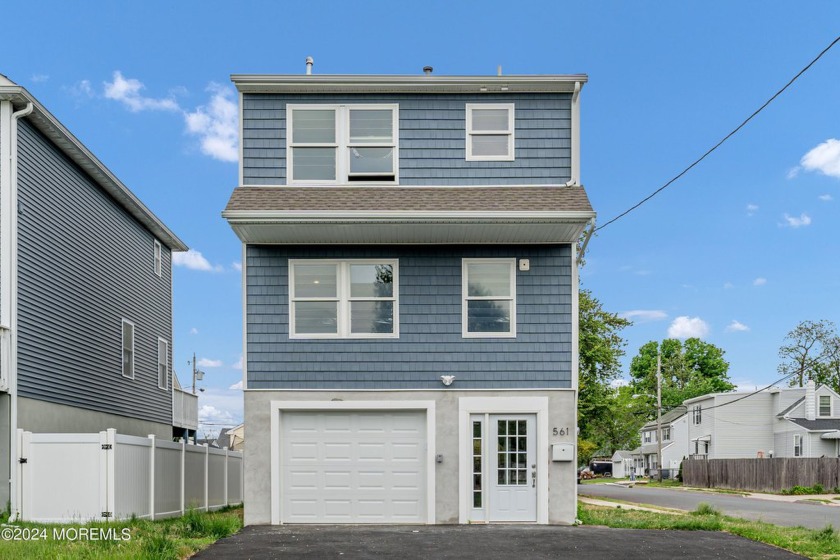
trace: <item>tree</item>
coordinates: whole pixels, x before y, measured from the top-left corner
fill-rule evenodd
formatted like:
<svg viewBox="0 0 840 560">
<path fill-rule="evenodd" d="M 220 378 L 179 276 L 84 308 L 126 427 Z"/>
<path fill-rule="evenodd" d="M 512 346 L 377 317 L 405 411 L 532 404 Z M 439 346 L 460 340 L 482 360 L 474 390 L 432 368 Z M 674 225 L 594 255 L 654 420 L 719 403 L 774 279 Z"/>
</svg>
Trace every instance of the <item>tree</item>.
<svg viewBox="0 0 840 560">
<path fill-rule="evenodd" d="M 661 354 L 662 392 L 662 408 L 667 411 L 681 405 L 684 400 L 705 394 L 730 391 L 735 388 L 728 378 L 729 363 L 724 359 L 725 352 L 716 346 L 696 338 L 689 338 L 683 343 L 677 339 L 666 339 L 659 343 L 651 341 L 642 346 L 630 365 L 631 385 L 638 394 L 644 395 L 651 411 L 655 410 L 655 397 L 657 389 L 656 372 L 657 354 Z"/>
<path fill-rule="evenodd" d="M 634 398 L 633 387 L 625 386 L 610 390 L 605 407 L 605 412 L 592 419 L 590 424 L 591 430 L 590 435 L 592 442 L 596 444 L 599 452 L 610 456 L 620 449 L 632 450 L 639 446 L 639 430 L 646 420 L 646 404 L 638 398 Z"/>
<path fill-rule="evenodd" d="M 813 379 L 818 382 L 828 382 L 835 371 L 835 387 L 838 381 L 836 374 L 840 368 L 840 343 L 837 339 L 836 327 L 833 322 L 827 320 L 813 321 L 807 320 L 801 322 L 791 331 L 787 335 L 783 344 L 779 350 L 779 357 L 782 361 L 778 367 L 778 372 L 784 376 L 792 376 L 789 385 L 803 387 L 806 381 Z"/>
</svg>

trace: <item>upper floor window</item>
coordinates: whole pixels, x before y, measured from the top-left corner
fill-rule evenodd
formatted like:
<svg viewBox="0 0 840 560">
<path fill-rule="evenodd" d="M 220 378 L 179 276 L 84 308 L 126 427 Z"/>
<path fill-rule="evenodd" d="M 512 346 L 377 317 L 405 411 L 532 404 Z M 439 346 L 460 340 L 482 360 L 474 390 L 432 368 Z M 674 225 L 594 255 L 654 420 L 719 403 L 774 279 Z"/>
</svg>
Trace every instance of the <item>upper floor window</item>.
<svg viewBox="0 0 840 560">
<path fill-rule="evenodd" d="M 160 242 L 156 240 L 154 242 L 154 273 L 159 276 L 162 276 L 162 250 Z"/>
<path fill-rule="evenodd" d="M 692 410 L 692 418 L 693 424 L 697 425 L 702 422 L 702 405 L 695 405 Z"/>
<path fill-rule="evenodd" d="M 818 414 L 822 417 L 829 417 L 832 415 L 831 404 L 831 395 L 819 395 L 819 401 Z"/>
<path fill-rule="evenodd" d="M 158 368 L 158 380 L 159 388 L 164 389 L 168 389 L 168 343 L 161 338 L 158 338 L 158 354 L 157 358 Z"/>
<path fill-rule="evenodd" d="M 466 161 L 514 161 L 514 104 L 466 104 Z"/>
<path fill-rule="evenodd" d="M 290 184 L 328 184 L 397 182 L 398 170 L 398 104 L 381 105 L 287 105 L 287 171 Z"/>
<path fill-rule="evenodd" d="M 463 291 L 462 312 L 462 333 L 464 337 L 516 337 L 516 282 L 515 259 L 463 259 L 462 270 Z"/>
<path fill-rule="evenodd" d="M 123 319 L 122 324 L 122 375 L 129 378 L 134 378 L 135 361 L 134 352 L 134 324 L 127 320 Z"/>
<path fill-rule="evenodd" d="M 794 434 L 793 439 L 794 437 L 794 448 L 793 453 L 794 457 L 801 457 L 803 453 L 802 452 L 802 439 L 800 434 Z"/>
<path fill-rule="evenodd" d="M 646 431 L 644 432 L 643 433 L 643 443 L 651 443 L 652 441 L 652 434 L 650 431 Z"/>
<path fill-rule="evenodd" d="M 314 260 L 290 260 L 290 338 L 376 338 L 398 336 L 398 260 L 360 260 L 338 261 Z"/>
<path fill-rule="evenodd" d="M 663 442 L 665 441 L 669 441 L 671 438 L 670 427 L 663 427 L 662 430 L 662 438 Z"/>
</svg>

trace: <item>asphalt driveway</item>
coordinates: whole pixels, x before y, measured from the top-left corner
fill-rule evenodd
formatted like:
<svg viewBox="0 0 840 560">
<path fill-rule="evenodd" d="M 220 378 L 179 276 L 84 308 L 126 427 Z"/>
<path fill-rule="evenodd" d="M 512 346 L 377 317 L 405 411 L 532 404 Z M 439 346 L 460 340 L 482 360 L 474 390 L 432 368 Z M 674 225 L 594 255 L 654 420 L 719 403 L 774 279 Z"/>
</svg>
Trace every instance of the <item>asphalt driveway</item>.
<svg viewBox="0 0 840 560">
<path fill-rule="evenodd" d="M 671 560 L 675 558 L 756 559 L 795 559 L 801 557 L 779 549 L 728 534 L 716 532 L 611 529 L 600 527 L 572 527 L 517 525 L 382 526 L 317 526 L 287 525 L 283 526 L 251 526 L 228 538 L 223 539 L 193 557 L 200 560 L 217 559 L 339 559 L 343 560 L 397 558 L 402 560 L 427 559 L 489 560 L 493 559 L 554 560 L 560 558 L 601 560 L 605 558 L 652 560 Z"/>
</svg>

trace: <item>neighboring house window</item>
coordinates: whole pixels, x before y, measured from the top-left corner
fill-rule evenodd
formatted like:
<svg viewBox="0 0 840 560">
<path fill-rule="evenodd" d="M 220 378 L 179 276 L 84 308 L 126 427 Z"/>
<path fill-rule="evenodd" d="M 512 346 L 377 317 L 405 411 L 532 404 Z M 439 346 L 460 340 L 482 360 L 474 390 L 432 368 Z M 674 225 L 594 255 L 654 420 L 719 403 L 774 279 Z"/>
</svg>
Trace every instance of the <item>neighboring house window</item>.
<svg viewBox="0 0 840 560">
<path fill-rule="evenodd" d="M 397 182 L 398 158 L 398 104 L 383 105 L 287 105 L 287 166 L 290 184 L 324 184 Z"/>
<path fill-rule="evenodd" d="M 463 259 L 462 264 L 463 297 L 462 306 L 462 333 L 464 337 L 514 337 L 516 333 L 516 282 L 515 259 Z"/>
<path fill-rule="evenodd" d="M 514 104 L 466 104 L 466 161 L 514 161 Z"/>
<path fill-rule="evenodd" d="M 692 410 L 692 418 L 693 424 L 697 425 L 702 422 L 702 405 L 695 405 Z"/>
<path fill-rule="evenodd" d="M 338 261 L 312 260 L 290 260 L 290 336 L 296 338 L 377 338 L 398 336 L 398 260 L 360 260 Z"/>
<path fill-rule="evenodd" d="M 162 252 L 161 245 L 156 239 L 154 242 L 154 273 L 159 276 L 162 276 Z"/>
<path fill-rule="evenodd" d="M 122 376 L 134 379 L 135 360 L 134 355 L 134 334 L 135 329 L 134 324 L 129 321 L 123 319 L 122 324 Z"/>
<path fill-rule="evenodd" d="M 794 457 L 802 457 L 802 440 L 800 434 L 794 434 L 793 439 L 794 437 Z"/>
<path fill-rule="evenodd" d="M 819 416 L 828 417 L 832 415 L 831 406 L 831 395 L 819 395 Z"/>
<path fill-rule="evenodd" d="M 651 443 L 652 440 L 651 433 L 650 431 L 646 431 L 645 430 L 643 440 L 644 438 L 644 443 Z"/>
<path fill-rule="evenodd" d="M 158 367 L 158 378 L 159 388 L 164 389 L 168 389 L 168 343 L 164 340 L 158 337 L 158 355 L 157 359 Z"/>
<path fill-rule="evenodd" d="M 663 441 L 669 441 L 670 439 L 670 427 L 663 427 L 662 430 L 662 437 Z"/>
</svg>

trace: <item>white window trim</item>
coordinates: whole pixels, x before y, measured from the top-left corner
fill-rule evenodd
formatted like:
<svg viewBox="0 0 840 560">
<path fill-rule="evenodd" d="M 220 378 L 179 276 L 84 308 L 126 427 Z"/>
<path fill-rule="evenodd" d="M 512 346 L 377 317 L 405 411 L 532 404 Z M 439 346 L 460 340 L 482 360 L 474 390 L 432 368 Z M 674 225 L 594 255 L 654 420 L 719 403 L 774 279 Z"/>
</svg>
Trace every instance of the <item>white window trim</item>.
<svg viewBox="0 0 840 560">
<path fill-rule="evenodd" d="M 702 422 L 702 405 L 695 405 L 692 409 L 692 421 L 693 425 L 700 425 Z"/>
<path fill-rule="evenodd" d="M 136 340 L 136 328 L 134 323 L 123 318 L 121 324 L 120 353 L 121 374 L 124 378 L 131 379 L 135 379 L 136 367 L 136 356 L 135 352 Z M 125 365 L 123 353 L 124 352 L 125 336 L 125 329 L 126 325 L 130 325 L 132 334 L 131 341 L 131 376 L 125 374 Z"/>
<path fill-rule="evenodd" d="M 462 338 L 516 338 L 516 327 L 517 320 L 516 311 L 517 292 L 516 277 L 516 258 L 463 258 L 462 263 Z M 500 297 L 484 298 L 496 300 L 509 300 L 511 304 L 511 324 L 509 332 L 468 332 L 468 300 L 481 298 L 468 298 L 468 264 L 477 264 L 485 263 L 490 264 L 508 263 L 510 267 L 511 294 L 508 298 Z"/>
<path fill-rule="evenodd" d="M 410 400 L 376 401 L 279 401 L 271 400 L 270 405 L 270 436 L 271 524 L 276 525 L 281 524 L 282 514 L 280 494 L 282 483 L 282 465 L 280 453 L 281 447 L 280 438 L 282 426 L 282 412 L 287 411 L 317 411 L 414 410 L 424 410 L 426 415 L 426 524 L 435 524 L 436 486 L 436 405 L 435 401 Z M 547 397 L 546 402 L 546 417 L 547 415 Z"/>
<path fill-rule="evenodd" d="M 157 276 L 162 277 L 162 247 L 159 241 L 155 240 L 153 248 L 154 268 L 154 272 Z"/>
<path fill-rule="evenodd" d="M 466 103 L 466 110 L 465 142 L 466 146 L 466 161 L 515 161 L 515 104 L 511 103 L 504 104 L 478 103 Z M 472 111 L 475 109 L 508 109 L 508 130 L 490 131 L 472 131 Z M 487 156 L 473 155 L 471 137 L 477 135 L 508 135 L 508 156 Z"/>
<path fill-rule="evenodd" d="M 289 259 L 288 266 L 289 292 L 289 339 L 362 339 L 399 338 L 399 259 Z M 295 306 L 294 268 L 296 264 L 311 265 L 334 265 L 338 267 L 337 276 L 337 333 L 297 333 L 295 325 Z M 371 299 L 369 298 L 350 298 L 350 265 L 383 264 L 392 265 L 393 277 L 393 295 L 391 299 L 385 298 L 375 298 L 384 301 L 393 301 L 393 333 L 351 333 L 351 325 L 350 302 L 359 299 Z M 319 301 L 331 298 L 312 298 Z M 304 298 L 300 301 L 305 301 L 309 298 Z"/>
<path fill-rule="evenodd" d="M 830 418 L 834 416 L 834 400 L 831 395 L 826 395 L 822 394 L 817 396 L 817 417 L 826 418 Z M 829 398 L 829 411 L 828 415 L 821 414 L 821 406 L 820 402 L 822 398 Z"/>
<path fill-rule="evenodd" d="M 169 353 L 169 342 L 158 336 L 157 361 L 158 386 L 160 389 L 167 390 L 169 386 L 169 361 L 168 357 Z M 162 342 L 165 346 L 165 351 L 163 357 L 163 365 L 165 365 L 166 371 L 163 385 L 160 384 L 160 367 L 161 363 L 160 346 Z"/>
<path fill-rule="evenodd" d="M 643 434 L 643 443 L 652 443 L 652 436 L 650 431 L 644 431 Z"/>
<path fill-rule="evenodd" d="M 803 440 L 801 434 L 793 434 L 793 457 L 803 457 L 803 446 L 802 442 Z"/>
<path fill-rule="evenodd" d="M 300 186 L 363 185 L 387 185 L 391 186 L 399 184 L 399 104 L 286 104 L 286 181 L 288 185 Z M 392 132 L 394 155 L 394 181 L 375 181 L 371 182 L 359 181 L 349 182 L 350 163 L 348 153 L 350 142 L 349 111 L 354 109 L 366 109 L 370 110 L 385 109 L 392 109 Z M 336 141 L 332 143 L 307 143 L 294 145 L 293 140 L 293 110 L 335 110 L 335 127 Z M 294 180 L 294 174 L 292 153 L 295 146 L 304 147 L 336 148 L 336 180 Z M 383 147 L 387 144 L 371 144 L 370 147 Z"/>
</svg>

